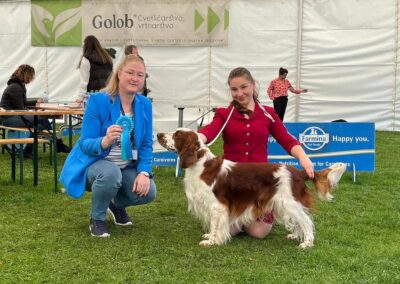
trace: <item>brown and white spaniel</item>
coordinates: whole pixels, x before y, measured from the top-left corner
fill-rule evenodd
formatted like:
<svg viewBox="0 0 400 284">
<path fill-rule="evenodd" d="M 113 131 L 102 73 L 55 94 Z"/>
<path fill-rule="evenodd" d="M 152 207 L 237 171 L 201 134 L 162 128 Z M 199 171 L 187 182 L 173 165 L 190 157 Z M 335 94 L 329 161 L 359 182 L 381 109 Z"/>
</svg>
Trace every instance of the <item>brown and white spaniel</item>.
<svg viewBox="0 0 400 284">
<path fill-rule="evenodd" d="M 180 160 L 180 166 L 186 169 L 184 181 L 189 210 L 201 220 L 206 233 L 199 245 L 205 246 L 220 245 L 225 243 L 231 238 L 230 231 L 231 226 L 241 227 L 252 222 L 258 217 L 272 210 L 276 220 L 285 226 L 290 233 L 287 238 L 301 241 L 299 248 L 313 247 L 314 238 L 314 226 L 310 213 L 312 206 L 312 197 L 305 183 L 308 178 L 304 170 L 298 170 L 293 167 L 281 164 L 245 163 L 235 163 L 213 155 L 201 140 L 196 132 L 189 129 L 180 128 L 172 133 L 158 133 L 157 137 L 160 144 L 168 150 L 177 152 Z M 342 163 L 337 163 L 326 169 L 315 173 L 314 182 L 319 198 L 330 201 L 333 197 L 331 192 L 338 182 L 346 169 L 346 165 Z"/>
</svg>

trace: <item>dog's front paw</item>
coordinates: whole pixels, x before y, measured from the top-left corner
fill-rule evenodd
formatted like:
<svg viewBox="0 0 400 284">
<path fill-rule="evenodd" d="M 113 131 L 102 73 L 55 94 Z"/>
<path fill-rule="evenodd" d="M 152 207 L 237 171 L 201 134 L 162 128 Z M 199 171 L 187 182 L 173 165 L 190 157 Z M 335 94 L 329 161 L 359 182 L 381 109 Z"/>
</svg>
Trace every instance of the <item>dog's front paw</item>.
<svg viewBox="0 0 400 284">
<path fill-rule="evenodd" d="M 288 234 L 286 238 L 289 240 L 296 240 L 299 238 L 294 234 Z"/>
<path fill-rule="evenodd" d="M 210 239 L 211 234 L 207 233 L 205 234 L 203 234 L 202 237 L 205 241 L 206 240 Z"/>
<path fill-rule="evenodd" d="M 310 248 L 314 246 L 313 243 L 313 241 L 309 240 L 307 241 L 305 241 L 299 245 L 299 248 L 302 249 Z"/>
<path fill-rule="evenodd" d="M 334 196 L 329 193 L 326 195 L 326 200 L 330 202 L 331 201 L 334 199 Z"/>
<path fill-rule="evenodd" d="M 204 240 L 200 242 L 199 245 L 203 247 L 210 247 L 214 245 L 214 242 L 209 240 Z"/>
</svg>

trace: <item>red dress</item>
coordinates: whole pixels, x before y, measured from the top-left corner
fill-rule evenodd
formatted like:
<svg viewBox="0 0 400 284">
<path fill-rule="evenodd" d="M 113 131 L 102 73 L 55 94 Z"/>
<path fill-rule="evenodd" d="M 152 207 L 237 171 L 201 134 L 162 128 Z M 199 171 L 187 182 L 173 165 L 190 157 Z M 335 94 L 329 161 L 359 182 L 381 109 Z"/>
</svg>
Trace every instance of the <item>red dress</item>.
<svg viewBox="0 0 400 284">
<path fill-rule="evenodd" d="M 268 137 L 270 133 L 284 149 L 290 154 L 292 148 L 296 145 L 301 145 L 292 135 L 288 133 L 286 128 L 275 113 L 271 107 L 263 106 L 274 120 L 274 122 L 264 114 L 260 106 L 257 103 L 253 114 L 248 120 L 235 108 L 230 119 L 223 132 L 224 150 L 223 158 L 236 162 L 268 162 Z M 213 121 L 198 131 L 207 137 L 207 141 L 212 141 L 218 133 L 225 122 L 231 110 L 232 106 L 217 109 Z"/>
</svg>

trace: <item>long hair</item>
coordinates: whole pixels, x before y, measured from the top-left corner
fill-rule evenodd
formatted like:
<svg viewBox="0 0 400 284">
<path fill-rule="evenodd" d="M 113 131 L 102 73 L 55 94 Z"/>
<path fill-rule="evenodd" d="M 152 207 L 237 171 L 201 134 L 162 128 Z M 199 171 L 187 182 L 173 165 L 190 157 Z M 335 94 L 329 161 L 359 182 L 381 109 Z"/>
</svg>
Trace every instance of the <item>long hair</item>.
<svg viewBox="0 0 400 284">
<path fill-rule="evenodd" d="M 251 74 L 249 70 L 243 67 L 237 67 L 231 71 L 228 77 L 228 81 L 227 82 L 229 86 L 232 79 L 240 77 L 244 77 L 256 86 L 256 82 Z M 248 114 L 250 116 L 252 113 L 252 111 L 242 106 L 237 102 L 233 99 L 231 103 L 240 113 L 244 114 Z M 255 87 L 253 95 L 254 102 L 258 102 L 258 96 L 259 96 L 258 92 Z"/>
<path fill-rule="evenodd" d="M 89 35 L 84 39 L 83 52 L 81 59 L 82 59 L 84 57 L 98 64 L 113 64 L 112 59 L 108 52 L 104 49 L 103 48 L 98 40 L 95 36 L 91 35 Z M 80 61 L 78 67 L 79 69 L 81 64 L 81 60 Z"/>
<path fill-rule="evenodd" d="M 118 72 L 123 68 L 129 63 L 134 62 L 138 62 L 140 63 L 146 68 L 144 63 L 138 56 L 134 55 L 127 55 L 124 59 L 118 66 L 117 68 L 112 74 L 109 78 L 106 86 L 103 90 L 107 91 L 110 96 L 115 96 L 119 91 L 119 83 Z"/>
<path fill-rule="evenodd" d="M 10 78 L 11 80 L 15 80 L 19 81 L 23 83 L 28 83 L 28 78 L 33 79 L 35 75 L 35 71 L 33 67 L 29 65 L 25 64 L 21 65 L 13 72 L 13 73 Z"/>
</svg>

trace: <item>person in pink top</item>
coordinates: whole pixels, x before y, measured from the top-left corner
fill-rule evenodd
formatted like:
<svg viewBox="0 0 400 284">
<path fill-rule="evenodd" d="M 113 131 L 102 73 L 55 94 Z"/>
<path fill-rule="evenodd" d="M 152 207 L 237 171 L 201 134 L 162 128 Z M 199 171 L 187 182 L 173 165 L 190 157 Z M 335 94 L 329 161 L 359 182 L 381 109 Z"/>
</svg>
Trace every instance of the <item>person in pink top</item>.
<svg viewBox="0 0 400 284">
<path fill-rule="evenodd" d="M 286 78 L 288 73 L 287 69 L 281 67 L 279 70 L 279 77 L 271 81 L 270 85 L 267 90 L 267 93 L 270 99 L 273 101 L 274 109 L 281 121 L 283 121 L 288 101 L 288 90 L 296 94 L 305 93 L 309 91 L 306 89 L 294 89 L 291 84 Z"/>
<path fill-rule="evenodd" d="M 298 142 L 287 130 L 272 108 L 270 107 L 261 105 L 258 100 L 258 93 L 256 89 L 256 84 L 251 74 L 246 68 L 238 67 L 231 71 L 228 78 L 228 83 L 231 93 L 232 101 L 227 108 L 217 108 L 212 122 L 199 130 L 199 134 L 204 143 L 210 143 L 219 133 L 222 128 L 223 148 L 223 158 L 236 162 L 251 163 L 249 162 L 268 163 L 268 137 L 270 133 L 284 149 L 291 155 L 298 159 L 301 165 L 306 171 L 309 177 L 313 179 L 314 173 L 314 168 L 312 163 Z M 274 219 L 272 213 L 268 213 L 263 216 L 261 216 L 254 222 L 241 228 L 231 227 L 231 235 L 234 236 L 243 230 L 248 234 L 257 238 L 264 238 L 270 233 Z"/>
</svg>

